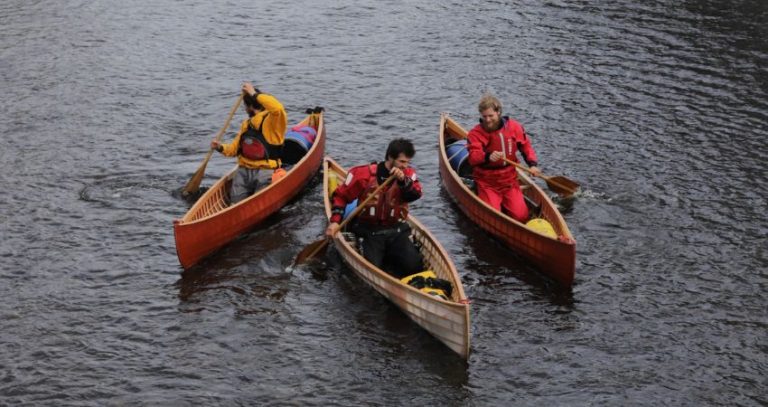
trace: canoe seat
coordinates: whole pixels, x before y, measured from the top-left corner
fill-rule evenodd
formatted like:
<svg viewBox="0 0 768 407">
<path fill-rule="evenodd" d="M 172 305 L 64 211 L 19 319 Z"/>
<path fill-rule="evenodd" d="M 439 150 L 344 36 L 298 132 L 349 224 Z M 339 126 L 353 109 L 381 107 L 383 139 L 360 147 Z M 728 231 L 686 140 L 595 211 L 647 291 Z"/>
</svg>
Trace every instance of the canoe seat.
<svg viewBox="0 0 768 407">
<path fill-rule="evenodd" d="M 532 218 L 535 218 L 540 216 L 542 208 L 540 204 L 536 203 L 533 199 L 524 194 L 523 196 L 527 207 L 528 207 L 530 214 L 529 216 Z"/>
</svg>

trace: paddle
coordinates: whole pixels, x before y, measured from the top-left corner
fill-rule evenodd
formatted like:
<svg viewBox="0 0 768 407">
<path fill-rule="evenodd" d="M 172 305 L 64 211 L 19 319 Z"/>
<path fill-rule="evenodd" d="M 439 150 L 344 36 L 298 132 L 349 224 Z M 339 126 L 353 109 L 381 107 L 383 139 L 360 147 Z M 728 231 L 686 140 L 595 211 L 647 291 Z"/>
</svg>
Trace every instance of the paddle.
<svg viewBox="0 0 768 407">
<path fill-rule="evenodd" d="M 197 192 L 205 172 L 206 166 L 212 155 L 214 150 L 210 149 L 200 166 L 192 177 L 182 190 L 182 194 L 185 196 Z M 234 115 L 243 99 L 243 95 L 242 92 L 233 106 L 224 125 L 216 136 L 215 140 L 220 141 L 223 135 L 229 127 L 231 121 Z"/>
<path fill-rule="evenodd" d="M 325 237 L 307 245 L 297 256 L 294 262 L 294 266 L 305 262 L 315 257 L 319 253 L 323 251 L 329 242 L 331 238 Z M 385 188 L 389 184 L 395 179 L 395 175 L 393 174 L 383 183 L 372 192 L 366 199 L 359 203 L 352 213 L 340 223 L 337 232 L 341 230 L 355 217 L 364 209 L 365 205 L 369 202 Z"/>
<path fill-rule="evenodd" d="M 569 197 L 578 191 L 580 184 L 570 179 L 563 176 L 552 176 L 538 175 L 538 177 L 545 180 L 548 187 L 554 192 L 564 197 Z M 530 169 L 514 161 L 504 158 L 504 161 L 521 169 L 532 175 Z"/>
</svg>

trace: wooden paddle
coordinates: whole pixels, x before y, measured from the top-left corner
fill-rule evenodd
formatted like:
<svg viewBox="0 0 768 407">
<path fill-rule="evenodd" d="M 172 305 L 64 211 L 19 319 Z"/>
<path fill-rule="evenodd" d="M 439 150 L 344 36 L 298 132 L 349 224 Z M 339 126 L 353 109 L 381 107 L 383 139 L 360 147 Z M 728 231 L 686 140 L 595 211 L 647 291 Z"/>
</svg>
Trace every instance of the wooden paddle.
<svg viewBox="0 0 768 407">
<path fill-rule="evenodd" d="M 327 237 L 321 239 L 307 245 L 297 256 L 294 262 L 294 266 L 309 261 L 324 250 L 331 239 Z M 364 209 L 365 205 L 373 199 L 377 195 L 388 185 L 395 179 L 395 174 L 391 175 L 364 200 L 360 203 L 357 206 L 351 214 L 338 225 L 337 233 L 341 230 Z"/>
<path fill-rule="evenodd" d="M 545 180 L 548 187 L 554 192 L 563 197 L 570 197 L 578 191 L 580 184 L 570 179 L 563 176 L 552 176 L 538 175 L 538 177 Z M 530 169 L 514 161 L 504 158 L 504 161 L 521 169 L 532 175 Z"/>
<path fill-rule="evenodd" d="M 207 164 L 211 157 L 214 150 L 210 149 L 206 155 L 202 163 L 195 173 L 182 190 L 182 194 L 185 196 L 197 192 L 203 178 Z M 243 99 L 243 95 L 242 92 L 233 106 L 224 125 L 215 138 L 216 141 L 220 141 L 223 135 L 229 127 L 231 121 L 234 115 Z"/>
</svg>

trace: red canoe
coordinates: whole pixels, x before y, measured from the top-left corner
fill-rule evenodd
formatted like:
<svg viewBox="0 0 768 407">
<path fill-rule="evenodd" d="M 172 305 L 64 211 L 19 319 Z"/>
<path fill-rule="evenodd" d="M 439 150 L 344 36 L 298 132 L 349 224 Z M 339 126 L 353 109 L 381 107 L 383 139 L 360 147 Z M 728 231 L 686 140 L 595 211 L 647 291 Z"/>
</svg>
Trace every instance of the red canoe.
<svg viewBox="0 0 768 407">
<path fill-rule="evenodd" d="M 178 258 L 183 268 L 188 269 L 205 257 L 220 248 L 282 208 L 285 204 L 298 194 L 317 172 L 322 163 L 326 135 L 322 112 L 310 114 L 296 126 L 309 126 L 316 130 L 316 138 L 307 151 L 307 140 L 286 136 L 286 157 L 290 149 L 297 162 L 288 169 L 285 176 L 261 189 L 246 199 L 230 206 L 229 201 L 230 184 L 237 167 L 224 176 L 205 192 L 181 219 L 174 220 L 174 231 Z"/>
<path fill-rule="evenodd" d="M 496 210 L 481 200 L 465 183 L 453 167 L 456 166 L 465 179 L 471 178 L 470 167 L 465 163 L 459 166 L 458 162 L 466 152 L 463 146 L 468 132 L 446 114 L 442 114 L 440 122 L 439 148 L 440 154 L 439 169 L 443 185 L 464 213 L 474 222 L 500 240 L 510 248 L 531 262 L 541 271 L 565 287 L 572 287 L 575 273 L 575 249 L 576 243 L 562 215 L 546 193 L 521 171 L 518 169 L 518 179 L 529 204 L 541 209 L 537 217 L 542 218 L 549 222 L 554 230 L 554 237 L 549 236 L 523 224 Z"/>
</svg>

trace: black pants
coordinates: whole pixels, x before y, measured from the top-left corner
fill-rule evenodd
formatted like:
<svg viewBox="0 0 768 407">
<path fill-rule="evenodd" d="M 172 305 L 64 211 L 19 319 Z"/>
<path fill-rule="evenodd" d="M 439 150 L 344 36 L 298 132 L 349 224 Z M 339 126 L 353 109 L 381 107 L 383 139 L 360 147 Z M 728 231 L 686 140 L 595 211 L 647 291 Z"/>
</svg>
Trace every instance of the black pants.
<svg viewBox="0 0 768 407">
<path fill-rule="evenodd" d="M 354 224 L 349 228 L 357 237 L 358 247 L 362 255 L 373 264 L 394 276 L 400 278 L 423 271 L 423 257 L 410 238 L 411 228 L 407 223 L 401 223 L 392 227 L 385 227 L 369 226 L 362 224 Z"/>
</svg>

